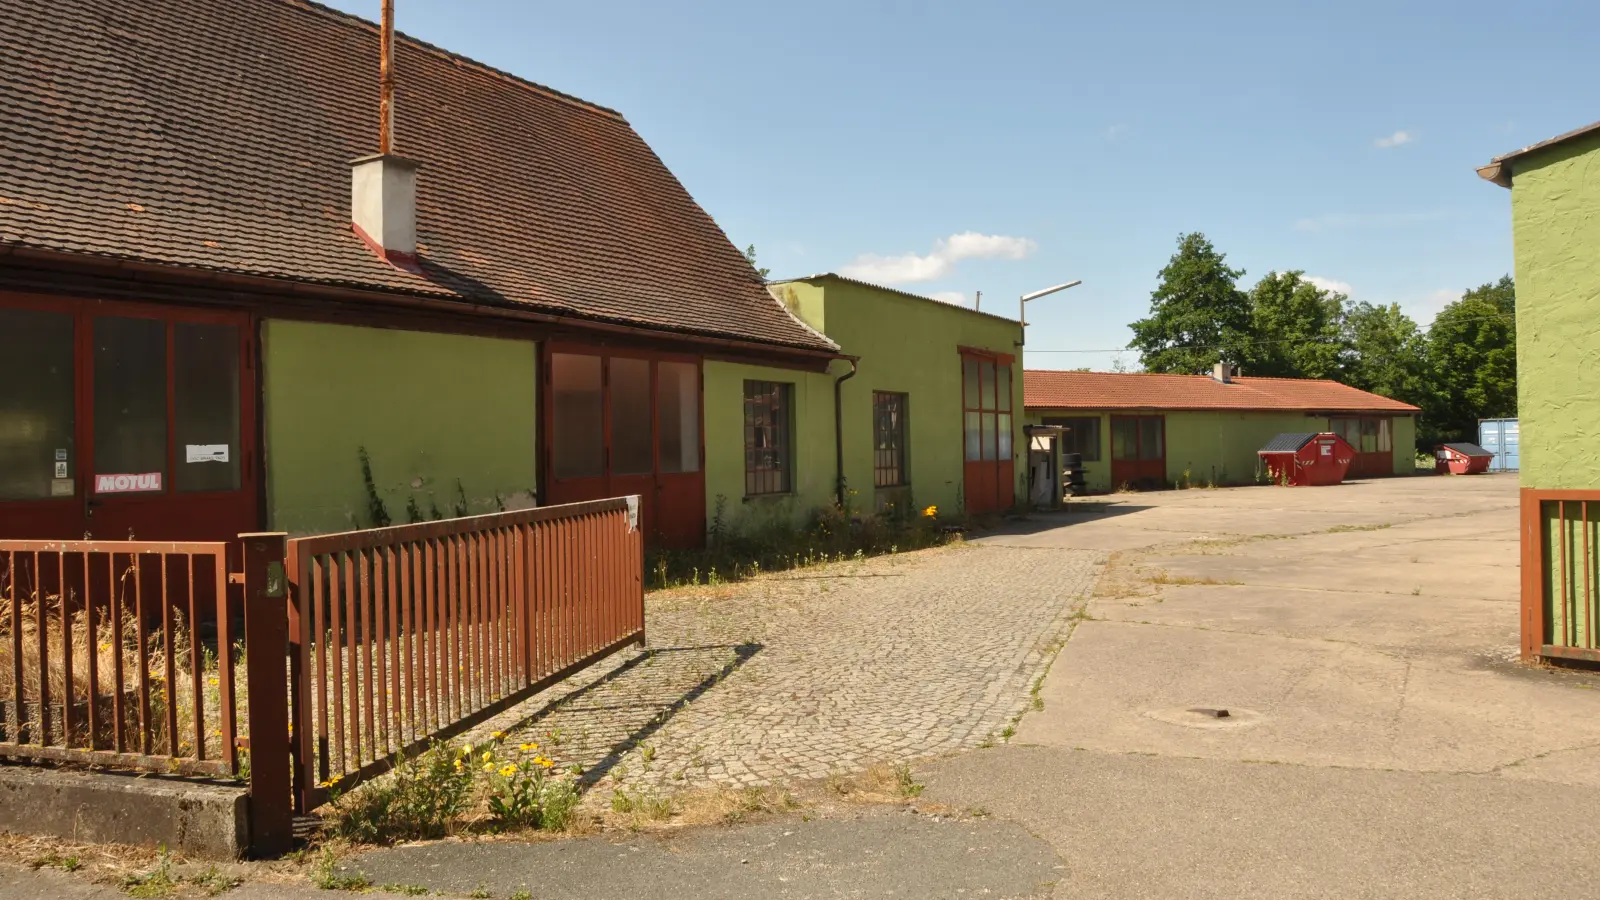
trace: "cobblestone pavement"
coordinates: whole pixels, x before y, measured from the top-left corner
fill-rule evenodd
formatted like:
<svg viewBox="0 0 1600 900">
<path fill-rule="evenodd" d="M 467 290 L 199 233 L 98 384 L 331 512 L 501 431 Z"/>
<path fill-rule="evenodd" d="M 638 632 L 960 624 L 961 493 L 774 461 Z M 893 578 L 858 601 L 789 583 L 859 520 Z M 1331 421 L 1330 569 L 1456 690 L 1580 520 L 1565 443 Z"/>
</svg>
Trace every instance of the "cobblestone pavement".
<svg viewBox="0 0 1600 900">
<path fill-rule="evenodd" d="M 546 693 L 490 726 L 508 730 L 508 745 L 532 740 L 561 765 L 581 764 L 592 781 L 609 775 L 622 785 L 671 789 L 715 784 L 756 785 L 859 769 L 875 763 L 927 757 L 979 745 L 1000 735 L 1030 703 L 1029 691 L 1105 559 L 1095 551 L 1026 549 L 969 544 L 772 575 L 741 584 L 653 594 L 647 602 L 648 652 L 626 655 Z M 548 705 L 535 719 L 512 725 L 514 717 Z"/>
</svg>

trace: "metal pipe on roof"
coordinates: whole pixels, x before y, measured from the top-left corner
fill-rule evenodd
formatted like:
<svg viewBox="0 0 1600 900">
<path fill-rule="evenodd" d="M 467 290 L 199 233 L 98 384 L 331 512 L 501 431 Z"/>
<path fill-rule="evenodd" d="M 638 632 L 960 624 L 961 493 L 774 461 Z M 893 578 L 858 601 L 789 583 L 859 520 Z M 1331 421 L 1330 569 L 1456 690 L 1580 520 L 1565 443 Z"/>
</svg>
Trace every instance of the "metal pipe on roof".
<svg viewBox="0 0 1600 900">
<path fill-rule="evenodd" d="M 386 155 L 392 153 L 394 93 L 393 51 L 394 39 L 394 0 L 382 0 L 380 34 L 380 104 L 379 153 Z"/>
</svg>

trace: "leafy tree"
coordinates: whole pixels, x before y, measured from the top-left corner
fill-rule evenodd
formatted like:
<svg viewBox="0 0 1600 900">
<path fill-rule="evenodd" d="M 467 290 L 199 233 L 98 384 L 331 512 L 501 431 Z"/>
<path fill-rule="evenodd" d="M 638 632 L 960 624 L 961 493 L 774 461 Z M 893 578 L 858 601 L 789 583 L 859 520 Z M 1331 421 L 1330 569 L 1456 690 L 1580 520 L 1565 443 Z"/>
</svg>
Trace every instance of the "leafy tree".
<svg viewBox="0 0 1600 900">
<path fill-rule="evenodd" d="M 1227 267 L 1224 256 L 1199 232 L 1179 236 L 1178 249 L 1160 274 L 1161 282 L 1151 296 L 1150 317 L 1132 323 L 1134 338 L 1129 347 L 1139 351 L 1144 370 L 1159 373 L 1202 373 L 1210 371 L 1214 363 L 1222 361 L 1239 364 L 1245 362 L 1251 326 L 1250 300 L 1235 284 L 1244 271 Z"/>
<path fill-rule="evenodd" d="M 1350 305 L 1345 315 L 1344 330 L 1350 351 L 1343 381 L 1355 387 L 1425 408 L 1432 404 L 1431 393 L 1433 386 L 1428 355 L 1428 342 L 1418 325 L 1395 304 L 1380 306 L 1362 302 Z"/>
<path fill-rule="evenodd" d="M 1337 379 L 1343 374 L 1349 352 L 1344 331 L 1344 295 L 1323 289 L 1304 279 L 1301 271 L 1269 272 L 1249 292 L 1253 341 L 1245 349 L 1247 356 L 1244 366 L 1245 374 L 1278 377 Z"/>
<path fill-rule="evenodd" d="M 757 264 L 756 248 L 754 244 L 750 244 L 745 251 L 744 255 L 751 267 L 755 269 L 760 278 L 765 281 L 770 275 L 770 268 L 759 267 Z"/>
<path fill-rule="evenodd" d="M 1473 289 L 1444 308 L 1435 319 L 1428 333 L 1428 358 L 1435 385 L 1431 406 L 1425 406 L 1425 415 L 1444 440 L 1476 440 L 1479 418 L 1516 416 L 1516 342 L 1514 285 L 1509 276 Z"/>
</svg>

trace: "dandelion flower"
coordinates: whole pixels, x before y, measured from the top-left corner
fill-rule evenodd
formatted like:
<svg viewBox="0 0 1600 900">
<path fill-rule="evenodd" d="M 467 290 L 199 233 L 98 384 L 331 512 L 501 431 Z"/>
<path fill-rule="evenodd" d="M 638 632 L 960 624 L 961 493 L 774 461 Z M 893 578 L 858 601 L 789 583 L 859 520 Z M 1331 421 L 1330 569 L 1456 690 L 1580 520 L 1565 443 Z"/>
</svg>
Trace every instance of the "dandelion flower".
<svg viewBox="0 0 1600 900">
<path fill-rule="evenodd" d="M 496 731 L 492 733 L 491 737 L 496 740 L 503 739 L 507 734 L 503 731 Z"/>
<path fill-rule="evenodd" d="M 535 743 L 523 743 L 519 749 L 524 752 L 538 749 L 538 745 Z"/>
<path fill-rule="evenodd" d="M 219 684 L 219 679 L 215 677 L 212 677 L 208 679 L 209 684 L 215 686 Z"/>
</svg>

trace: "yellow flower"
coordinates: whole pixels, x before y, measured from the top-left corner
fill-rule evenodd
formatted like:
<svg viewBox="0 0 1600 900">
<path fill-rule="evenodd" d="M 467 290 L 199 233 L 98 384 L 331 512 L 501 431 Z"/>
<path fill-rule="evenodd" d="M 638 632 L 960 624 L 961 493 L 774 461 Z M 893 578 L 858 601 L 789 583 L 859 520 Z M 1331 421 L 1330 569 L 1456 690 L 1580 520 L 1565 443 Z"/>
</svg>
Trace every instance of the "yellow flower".
<svg viewBox="0 0 1600 900">
<path fill-rule="evenodd" d="M 214 677 L 208 679 L 209 684 L 214 686 L 219 684 L 219 679 Z"/>
<path fill-rule="evenodd" d="M 490 763 L 483 766 L 483 772 L 494 772 L 494 767 L 492 763 Z"/>
<path fill-rule="evenodd" d="M 534 743 L 524 743 L 518 748 L 522 751 L 538 750 L 538 744 Z"/>
<path fill-rule="evenodd" d="M 485 751 L 481 757 L 484 762 L 488 762 L 492 760 L 494 754 L 490 751 Z"/>
<path fill-rule="evenodd" d="M 454 766 L 457 772 L 461 771 L 463 767 L 463 763 L 461 759 L 457 758 L 454 762 Z"/>
<path fill-rule="evenodd" d="M 922 516 L 926 518 L 935 518 L 938 513 L 936 505 L 931 505 L 922 510 Z"/>
<path fill-rule="evenodd" d="M 534 761 L 544 768 L 548 769 L 554 766 L 554 761 L 547 758 L 539 758 Z"/>
<path fill-rule="evenodd" d="M 499 774 L 504 777 L 510 777 L 515 774 L 517 770 L 515 766 L 509 765 L 505 765 L 499 770 Z"/>
<path fill-rule="evenodd" d="M 101 642 L 98 648 L 102 651 L 106 651 L 112 648 L 110 642 Z"/>
</svg>

